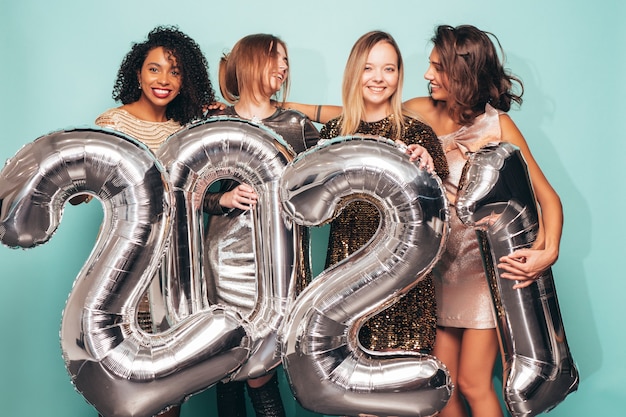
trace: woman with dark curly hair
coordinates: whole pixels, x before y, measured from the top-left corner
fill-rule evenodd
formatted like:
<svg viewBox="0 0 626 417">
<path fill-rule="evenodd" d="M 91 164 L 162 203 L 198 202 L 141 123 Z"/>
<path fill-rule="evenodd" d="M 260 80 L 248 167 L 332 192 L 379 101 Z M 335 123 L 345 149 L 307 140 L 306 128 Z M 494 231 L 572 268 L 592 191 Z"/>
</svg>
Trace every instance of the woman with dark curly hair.
<svg viewBox="0 0 626 417">
<path fill-rule="evenodd" d="M 519 147 L 528 166 L 531 181 L 541 210 L 540 234 L 531 249 L 520 249 L 499 260 L 498 268 L 504 271 L 500 277 L 515 280 L 514 289 L 529 285 L 557 260 L 563 221 L 563 214 L 560 199 L 533 157 L 523 136 L 507 113 L 514 103 L 522 104 L 523 83 L 505 70 L 498 50 L 499 42 L 495 36 L 470 25 L 453 26 L 443 25 L 435 29 L 429 67 L 424 76 L 429 83 L 430 97 L 415 98 L 404 103 L 409 109 L 421 115 L 433 129 L 442 143 L 451 173 L 443 182 L 450 199 L 454 204 L 460 179 L 468 157 L 467 151 L 475 151 L 490 142 L 509 142 Z M 446 364 L 457 389 L 440 415 L 458 417 L 468 416 L 466 404 L 474 416 L 503 416 L 493 384 L 492 375 L 499 348 L 492 302 L 478 243 L 473 229 L 463 226 L 456 214 L 451 213 L 449 237 L 445 252 L 433 270 L 437 299 L 437 331 L 435 348 L 433 354 Z M 520 89 L 517 93 L 513 88 L 516 83 Z"/>
<path fill-rule="evenodd" d="M 116 101 L 121 102 L 122 106 L 108 110 L 99 116 L 95 122 L 99 126 L 112 128 L 128 135 L 144 143 L 154 152 L 172 134 L 188 123 L 202 118 L 204 109 L 214 102 L 214 91 L 209 78 L 207 61 L 200 48 L 195 41 L 175 27 L 160 27 L 153 28 L 144 42 L 134 44 L 123 60 L 118 72 L 113 91 L 113 97 Z M 144 331 L 151 332 L 159 330 L 162 321 L 152 317 L 149 298 L 147 294 L 142 299 L 138 311 L 138 321 Z M 177 417 L 180 413 L 180 406 L 175 406 L 160 415 Z M 73 205 L 83 201 L 89 201 L 90 197 L 79 195 L 72 200 Z M 158 276 L 154 280 L 158 285 Z"/>
<path fill-rule="evenodd" d="M 204 109 L 214 101 L 214 92 L 209 78 L 207 61 L 200 48 L 194 40 L 174 27 L 157 27 L 149 33 L 146 42 L 135 43 L 122 62 L 113 90 L 113 99 L 122 103 L 121 107 L 108 110 L 96 119 L 96 124 L 113 128 L 128 134 L 144 142 L 153 150 L 157 149 L 164 140 L 183 125 L 202 117 Z"/>
</svg>

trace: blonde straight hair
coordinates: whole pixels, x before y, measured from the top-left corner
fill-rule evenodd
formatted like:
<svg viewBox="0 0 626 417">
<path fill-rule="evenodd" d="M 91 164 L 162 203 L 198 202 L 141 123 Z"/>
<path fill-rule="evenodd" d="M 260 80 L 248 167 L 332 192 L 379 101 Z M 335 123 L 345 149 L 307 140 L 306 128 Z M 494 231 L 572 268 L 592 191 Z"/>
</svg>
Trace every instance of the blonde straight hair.
<svg viewBox="0 0 626 417">
<path fill-rule="evenodd" d="M 343 112 L 340 119 L 341 123 L 341 136 L 353 135 L 358 129 L 360 122 L 365 119 L 365 108 L 362 90 L 362 77 L 369 53 L 374 46 L 380 42 L 385 42 L 389 44 L 395 49 L 398 59 L 397 65 L 399 78 L 397 89 L 390 98 L 391 104 L 391 112 L 393 123 L 393 138 L 388 139 L 400 139 L 404 128 L 404 121 L 402 103 L 402 90 L 404 74 L 403 62 L 400 50 L 395 40 L 390 34 L 380 31 L 371 31 L 360 37 L 354 45 L 350 53 L 344 72 L 342 91 Z"/>
<path fill-rule="evenodd" d="M 253 34 L 240 39 L 234 46 L 229 54 L 224 54 L 220 61 L 219 70 L 219 85 L 222 96 L 228 103 L 235 104 L 239 99 L 242 91 L 247 88 L 251 90 L 252 96 L 255 100 L 263 94 L 263 87 L 268 67 L 274 64 L 277 53 L 277 48 L 280 43 L 287 53 L 287 45 L 276 36 L 268 34 Z M 285 102 L 289 89 L 289 76 L 287 76 L 281 88 L 281 103 Z"/>
</svg>

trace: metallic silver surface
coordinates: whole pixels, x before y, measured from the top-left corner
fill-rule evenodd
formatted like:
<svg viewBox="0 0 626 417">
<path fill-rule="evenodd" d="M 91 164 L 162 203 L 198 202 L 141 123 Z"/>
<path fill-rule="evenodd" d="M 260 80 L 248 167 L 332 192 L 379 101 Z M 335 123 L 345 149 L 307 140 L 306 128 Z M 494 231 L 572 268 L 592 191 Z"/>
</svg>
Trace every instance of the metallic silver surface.
<svg viewBox="0 0 626 417">
<path fill-rule="evenodd" d="M 369 415 L 420 416 L 433 415 L 445 406 L 452 390 L 448 372 L 444 365 L 434 357 L 413 352 L 366 352 L 358 342 L 358 331 L 365 320 L 399 299 L 428 272 L 441 254 L 447 237 L 449 216 L 446 198 L 439 178 L 418 168 L 397 145 L 385 139 L 360 136 L 335 138 L 299 155 L 285 170 L 281 185 L 281 197 L 286 211 L 297 223 L 312 226 L 327 223 L 342 206 L 353 199 L 365 198 L 381 210 L 381 226 L 370 242 L 348 258 L 320 274 L 300 295 L 290 310 L 283 333 L 283 364 L 295 397 L 306 408 L 322 414 L 341 415 Z"/>
<path fill-rule="evenodd" d="M 63 314 L 60 336 L 63 354 L 70 377 L 78 392 L 105 417 L 150 416 L 196 392 L 203 390 L 238 368 L 248 357 L 250 350 L 247 334 L 251 333 L 237 312 L 221 306 L 211 308 L 184 319 L 163 333 L 147 334 L 140 329 L 136 320 L 136 308 L 159 264 L 172 229 L 173 206 L 166 173 L 150 151 L 141 143 L 113 131 L 97 129 L 75 129 L 50 133 L 23 147 L 0 171 L 0 240 L 7 246 L 29 248 L 47 242 L 58 227 L 66 201 L 74 195 L 89 193 L 103 204 L 104 221 L 94 249 L 76 279 Z"/>
<path fill-rule="evenodd" d="M 280 364 L 281 357 L 278 342 L 278 330 L 286 314 L 288 301 L 294 297 L 295 254 L 299 252 L 297 245 L 301 244 L 300 229 L 285 219 L 279 197 L 278 184 L 284 168 L 294 155 L 289 146 L 281 137 L 268 128 L 243 120 L 231 117 L 220 117 L 206 120 L 182 130 L 171 136 L 158 152 L 158 157 L 169 173 L 176 209 L 173 219 L 172 243 L 169 248 L 170 262 L 181 263 L 179 267 L 171 268 L 165 288 L 165 298 L 170 320 L 174 323 L 209 308 L 209 293 L 215 290 L 217 277 L 222 287 L 234 288 L 232 298 L 220 297 L 220 304 L 237 311 L 242 317 L 250 330 L 246 335 L 251 345 L 251 352 L 244 365 L 228 378 L 244 380 L 261 376 Z M 210 184 L 221 179 L 231 179 L 251 185 L 259 196 L 257 206 L 249 214 L 234 216 L 211 216 L 207 239 L 203 240 L 203 201 Z M 216 252 L 202 245 L 221 245 L 234 242 L 228 254 L 236 260 L 207 256 Z M 219 270 L 218 277 L 207 275 L 208 283 L 203 280 L 201 271 L 206 270 L 204 262 L 212 263 L 210 270 Z M 252 280 L 240 280 L 242 274 L 250 271 Z M 246 262 L 237 264 L 244 257 Z"/>
<path fill-rule="evenodd" d="M 504 366 L 504 399 L 512 416 L 534 416 L 553 408 L 578 387 L 578 373 L 567 344 L 551 269 L 546 270 L 531 286 L 520 289 L 513 289 L 514 281 L 502 279 L 497 268 L 498 259 L 518 249 L 531 247 L 539 232 L 538 214 L 534 195 L 524 159 L 518 148 L 508 142 L 485 147 L 470 156 L 466 173 L 461 183 L 456 206 L 459 218 L 469 226 L 475 228 L 483 249 L 482 254 L 495 305 Z"/>
</svg>

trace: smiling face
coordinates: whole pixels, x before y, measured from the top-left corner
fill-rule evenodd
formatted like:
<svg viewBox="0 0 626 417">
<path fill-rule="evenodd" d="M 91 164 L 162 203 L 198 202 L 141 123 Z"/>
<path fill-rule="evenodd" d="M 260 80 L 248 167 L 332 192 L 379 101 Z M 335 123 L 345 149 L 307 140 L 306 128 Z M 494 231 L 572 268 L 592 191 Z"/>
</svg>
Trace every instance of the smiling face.
<svg viewBox="0 0 626 417">
<path fill-rule="evenodd" d="M 279 41 L 276 46 L 276 57 L 271 58 L 266 69 L 266 86 L 263 86 L 268 90 L 270 97 L 279 91 L 280 91 L 288 76 L 288 59 L 286 49 Z"/>
<path fill-rule="evenodd" d="M 434 100 L 442 101 L 446 101 L 448 97 L 448 92 L 447 88 L 448 84 L 448 78 L 443 69 L 437 48 L 436 50 L 434 47 L 430 55 L 429 66 L 424 76 L 425 79 L 429 81 L 429 88 L 431 96 Z"/>
<path fill-rule="evenodd" d="M 182 84 L 182 75 L 180 69 L 177 64 L 176 58 L 162 47 L 158 47 L 153 49 L 148 53 L 138 76 L 142 93 L 140 101 L 153 107 L 159 109 L 165 109 L 170 102 L 179 94 Z"/>
<path fill-rule="evenodd" d="M 398 56 L 393 46 L 386 41 L 380 41 L 372 47 L 368 55 L 366 63 L 363 69 L 362 78 L 362 91 L 364 104 L 367 113 L 378 113 L 384 117 L 390 112 L 390 99 L 397 90 L 399 81 Z"/>
</svg>

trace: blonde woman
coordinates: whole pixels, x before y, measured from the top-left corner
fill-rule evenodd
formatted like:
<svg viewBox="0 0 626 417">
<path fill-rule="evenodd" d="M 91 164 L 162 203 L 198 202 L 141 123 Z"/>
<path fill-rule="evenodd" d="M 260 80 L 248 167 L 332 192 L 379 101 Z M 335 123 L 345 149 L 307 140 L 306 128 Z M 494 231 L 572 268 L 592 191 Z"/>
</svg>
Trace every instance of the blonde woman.
<svg viewBox="0 0 626 417">
<path fill-rule="evenodd" d="M 359 134 L 380 136 L 408 144 L 412 159 L 421 158 L 421 166 L 432 168 L 442 177 L 447 176 L 447 166 L 444 153 L 432 129 L 421 121 L 404 114 L 401 95 L 404 69 L 401 53 L 393 37 L 386 32 L 372 31 L 362 36 L 353 46 L 345 68 L 342 91 L 343 109 L 341 115 L 325 124 L 320 133 L 322 139 Z M 435 342 L 436 306 L 432 277 L 428 276 L 396 303 L 367 322 L 361 330 L 359 338 L 365 348 L 373 350 L 406 350 L 430 352 Z M 379 227 L 380 215 L 375 206 L 363 201 L 349 203 L 331 223 L 326 265 L 328 267 L 344 259 L 367 243 Z"/>
</svg>

